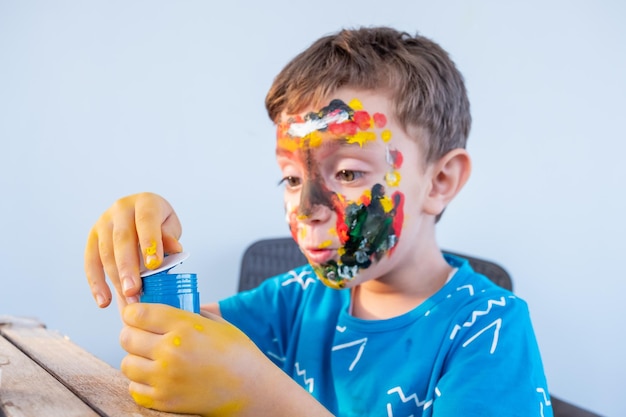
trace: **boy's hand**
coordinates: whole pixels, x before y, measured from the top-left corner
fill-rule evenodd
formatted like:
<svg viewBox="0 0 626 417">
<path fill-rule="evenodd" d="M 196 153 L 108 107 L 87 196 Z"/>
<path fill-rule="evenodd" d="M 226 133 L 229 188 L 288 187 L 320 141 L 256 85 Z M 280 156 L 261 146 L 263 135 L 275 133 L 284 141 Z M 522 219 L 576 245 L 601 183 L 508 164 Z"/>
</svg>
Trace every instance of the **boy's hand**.
<svg viewBox="0 0 626 417">
<path fill-rule="evenodd" d="M 183 250 L 178 240 L 182 232 L 181 224 L 174 210 L 166 200 L 156 194 L 148 193 L 140 193 L 125 197 L 117 201 L 107 210 L 101 216 L 90 231 L 85 249 L 84 262 L 85 271 L 93 296 L 100 307 L 107 307 L 111 301 L 111 291 L 106 282 L 105 271 L 115 288 L 121 309 L 127 302 L 137 301 L 141 286 L 139 271 L 140 258 L 149 269 L 157 268 L 162 262 L 164 253 L 176 253 Z"/>
<path fill-rule="evenodd" d="M 128 353 L 121 363 L 121 370 L 131 381 L 129 389 L 135 401 L 142 406 L 170 412 L 225 416 L 262 415 L 263 406 L 257 407 L 259 396 L 262 402 L 272 396 L 259 395 L 259 390 L 276 389 L 272 384 L 267 384 L 268 379 L 275 381 L 277 375 L 290 379 L 263 355 L 248 337 L 238 329 L 217 316 L 206 317 L 160 304 L 135 303 L 126 306 L 121 315 L 126 325 L 121 332 L 120 341 L 122 346 Z"/>
</svg>

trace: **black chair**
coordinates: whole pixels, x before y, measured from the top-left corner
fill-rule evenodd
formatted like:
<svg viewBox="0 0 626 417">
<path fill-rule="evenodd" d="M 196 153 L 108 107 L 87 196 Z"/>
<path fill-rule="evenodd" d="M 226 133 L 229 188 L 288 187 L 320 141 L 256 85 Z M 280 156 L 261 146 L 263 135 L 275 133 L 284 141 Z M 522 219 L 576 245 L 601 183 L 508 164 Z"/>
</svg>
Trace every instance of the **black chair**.
<svg viewBox="0 0 626 417">
<path fill-rule="evenodd" d="M 266 279 L 307 263 L 306 259 L 291 237 L 258 240 L 247 247 L 243 255 L 241 263 L 238 290 L 242 291 L 254 288 Z M 512 279 L 506 270 L 497 263 L 483 259 L 445 250 L 444 252 L 462 257 L 469 261 L 474 270 L 484 275 L 498 285 L 509 290 L 513 291 Z M 555 397 L 551 393 L 551 399 L 554 413 L 554 417 L 602 417 L 599 415 L 581 408 Z"/>
</svg>

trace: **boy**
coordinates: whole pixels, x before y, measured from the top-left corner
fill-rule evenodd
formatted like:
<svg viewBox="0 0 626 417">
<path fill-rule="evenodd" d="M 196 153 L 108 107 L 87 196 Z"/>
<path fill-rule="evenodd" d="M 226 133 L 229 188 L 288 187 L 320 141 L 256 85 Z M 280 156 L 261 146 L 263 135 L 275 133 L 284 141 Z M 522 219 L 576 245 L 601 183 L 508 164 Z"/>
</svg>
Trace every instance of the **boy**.
<svg viewBox="0 0 626 417">
<path fill-rule="evenodd" d="M 164 253 L 180 251 L 181 226 L 172 207 L 158 195 L 143 193 L 121 199 L 102 215 L 89 235 L 84 266 L 93 293 L 101 308 L 109 304 L 111 294 L 105 282 L 104 270 L 115 286 L 123 313 L 121 344 L 128 353 L 120 368 L 131 379 L 130 392 L 139 404 L 158 409 L 207 415 L 338 416 L 552 416 L 547 386 L 526 303 L 475 272 L 463 258 L 444 257 L 435 240 L 435 223 L 470 176 L 470 157 L 464 148 L 471 121 L 463 78 L 444 50 L 426 38 L 382 27 L 346 30 L 320 39 L 295 58 L 277 76 L 265 100 L 269 115 L 277 127 L 277 160 L 283 175 L 286 216 L 292 234 L 310 263 L 265 282 L 258 288 L 203 307 L 202 316 L 165 306 L 135 303 L 140 288 L 137 247 L 141 248 L 146 266 L 158 267 Z"/>
</svg>

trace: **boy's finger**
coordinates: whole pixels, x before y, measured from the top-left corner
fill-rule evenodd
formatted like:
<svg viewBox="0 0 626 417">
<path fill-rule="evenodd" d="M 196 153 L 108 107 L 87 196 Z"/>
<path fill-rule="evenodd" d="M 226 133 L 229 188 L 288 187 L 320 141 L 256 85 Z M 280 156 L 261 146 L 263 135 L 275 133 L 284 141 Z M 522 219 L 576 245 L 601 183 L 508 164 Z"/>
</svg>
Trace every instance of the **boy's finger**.
<svg viewBox="0 0 626 417">
<path fill-rule="evenodd" d="M 169 213 L 162 203 L 149 196 L 137 200 L 135 208 L 135 226 L 144 264 L 149 269 L 154 269 L 161 265 L 163 258 L 162 225 L 167 218 Z"/>
<path fill-rule="evenodd" d="M 125 376 L 132 381 L 146 385 L 152 385 L 150 384 L 154 370 L 154 361 L 150 359 L 132 354 L 130 354 L 124 357 L 120 365 L 120 369 Z"/>
<path fill-rule="evenodd" d="M 130 354 L 151 360 L 155 360 L 155 353 L 162 337 L 162 335 L 153 333 L 140 328 L 137 328 L 127 324 L 120 333 L 120 344 L 123 349 Z M 123 310 L 125 311 L 128 306 Z"/>
<path fill-rule="evenodd" d="M 116 264 L 114 250 L 114 245 L 111 234 L 111 230 L 105 228 L 103 232 L 103 227 L 96 228 L 93 229 L 99 231 L 94 233 L 96 242 L 98 249 L 98 254 L 101 265 L 102 264 L 104 271 L 115 288 L 117 293 L 121 294 L 121 288 L 117 265 Z"/>
<path fill-rule="evenodd" d="M 162 335 L 167 333 L 183 320 L 187 320 L 191 317 L 197 317 L 197 314 L 179 309 L 168 305 L 147 303 L 136 303 L 127 305 L 123 310 L 122 317 L 123 321 L 129 326 L 138 328 L 155 334 Z"/>
<path fill-rule="evenodd" d="M 141 289 L 141 282 L 139 274 L 139 260 L 137 234 L 135 230 L 134 220 L 134 216 L 124 216 L 116 219 L 112 232 L 113 249 L 115 261 L 115 266 L 119 279 L 119 287 L 123 295 L 127 297 L 132 297 L 137 295 Z"/>
<path fill-rule="evenodd" d="M 90 287 L 93 296 L 98 306 L 102 308 L 107 307 L 110 303 L 112 298 L 110 289 L 106 283 L 106 277 L 104 273 L 103 266 L 100 257 L 98 246 L 98 237 L 93 229 L 88 236 L 84 257 L 84 268 L 88 283 Z"/>
</svg>

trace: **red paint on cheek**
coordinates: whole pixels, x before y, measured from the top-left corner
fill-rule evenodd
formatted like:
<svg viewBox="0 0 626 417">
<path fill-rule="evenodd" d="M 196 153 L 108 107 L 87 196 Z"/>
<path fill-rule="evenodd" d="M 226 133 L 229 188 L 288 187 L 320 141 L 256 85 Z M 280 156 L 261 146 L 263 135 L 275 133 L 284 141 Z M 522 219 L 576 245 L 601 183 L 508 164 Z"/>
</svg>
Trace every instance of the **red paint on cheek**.
<svg viewBox="0 0 626 417">
<path fill-rule="evenodd" d="M 357 111 L 354 115 L 354 122 L 358 125 L 359 129 L 364 131 L 370 129 L 371 127 L 371 118 L 368 112 L 364 111 Z"/>
<path fill-rule="evenodd" d="M 394 192 L 391 197 L 394 203 L 394 207 L 395 213 L 392 224 L 392 228 L 397 240 L 400 238 L 401 233 L 403 224 L 404 216 L 404 194 L 400 192 Z M 389 253 L 392 253 L 396 246 L 394 246 Z"/>
<path fill-rule="evenodd" d="M 333 197 L 334 208 L 333 208 L 336 214 L 336 227 L 335 227 L 339 240 L 343 246 L 348 240 L 348 226 L 345 219 L 345 213 L 347 205 L 344 201 L 340 200 L 336 194 Z"/>
<path fill-rule="evenodd" d="M 398 169 L 402 167 L 403 161 L 403 156 L 401 152 L 397 150 L 393 149 L 395 150 L 390 150 L 391 163 L 394 169 Z"/>
<path fill-rule="evenodd" d="M 378 128 L 382 128 L 387 124 L 387 120 L 385 115 L 380 113 L 376 113 L 372 116 L 375 126 Z"/>
</svg>

